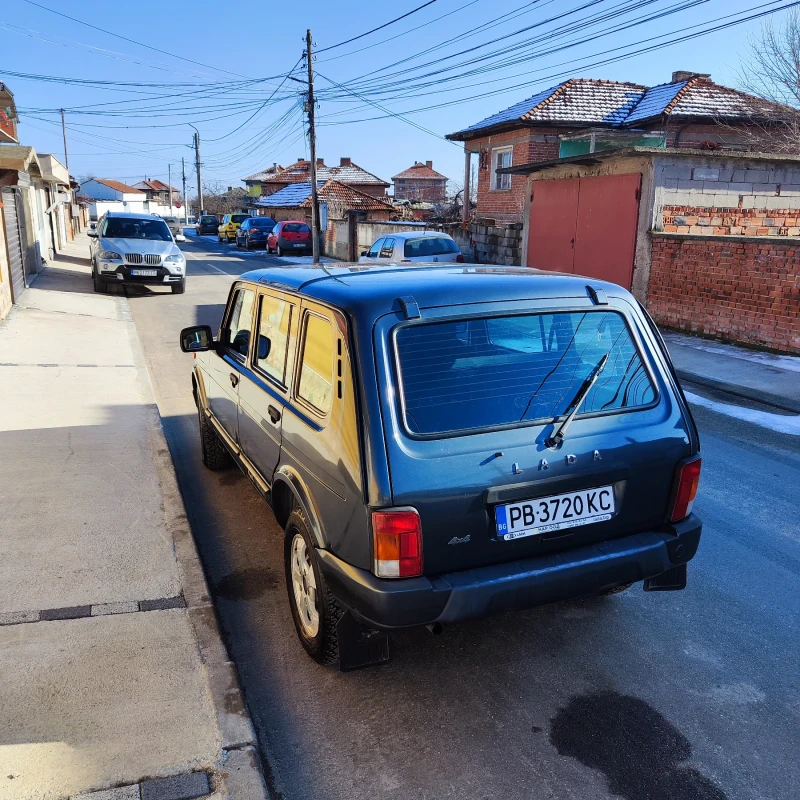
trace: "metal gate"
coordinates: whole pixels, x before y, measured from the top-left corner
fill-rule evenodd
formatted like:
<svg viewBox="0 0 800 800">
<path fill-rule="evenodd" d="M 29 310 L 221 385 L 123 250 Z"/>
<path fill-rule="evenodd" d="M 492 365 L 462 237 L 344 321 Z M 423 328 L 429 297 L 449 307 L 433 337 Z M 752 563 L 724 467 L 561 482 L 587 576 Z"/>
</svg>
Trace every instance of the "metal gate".
<svg viewBox="0 0 800 800">
<path fill-rule="evenodd" d="M 10 263 L 12 302 L 16 302 L 25 287 L 24 256 L 19 224 L 19 219 L 17 203 L 18 195 L 17 191 L 12 188 L 2 189 L 2 194 L 4 218 Z"/>
<path fill-rule="evenodd" d="M 529 226 L 527 265 L 541 269 L 573 273 L 606 280 L 631 289 L 638 218 L 641 174 L 631 174 L 533 182 L 533 193 Z"/>
</svg>

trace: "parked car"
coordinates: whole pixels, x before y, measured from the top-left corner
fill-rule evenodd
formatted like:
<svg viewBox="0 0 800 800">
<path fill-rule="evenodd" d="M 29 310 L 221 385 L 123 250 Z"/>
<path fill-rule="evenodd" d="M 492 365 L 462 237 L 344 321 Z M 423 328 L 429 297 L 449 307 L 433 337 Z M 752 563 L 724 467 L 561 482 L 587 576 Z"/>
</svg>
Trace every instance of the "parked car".
<svg viewBox="0 0 800 800">
<path fill-rule="evenodd" d="M 173 236 L 176 241 L 185 241 L 185 237 L 183 233 L 183 227 L 178 217 L 171 216 L 163 218 Z"/>
<path fill-rule="evenodd" d="M 260 247 L 266 247 L 267 243 L 267 238 L 272 229 L 276 226 L 276 222 L 272 219 L 268 217 L 248 217 L 241 225 L 237 231 L 235 236 L 236 246 L 250 250 L 257 246 Z"/>
<path fill-rule="evenodd" d="M 616 285 L 586 278 L 509 267 L 430 265 L 389 269 L 366 265 L 263 269 L 247 273 L 233 284 L 216 340 L 207 325 L 182 330 L 181 349 L 195 354 L 192 389 L 198 410 L 203 463 L 215 471 L 236 462 L 270 504 L 284 533 L 284 562 L 289 601 L 300 642 L 315 660 L 348 669 L 388 658 L 388 631 L 416 626 L 439 626 L 497 612 L 581 596 L 611 594 L 644 579 L 644 590 L 676 590 L 686 586 L 687 566 L 698 548 L 702 525 L 691 511 L 701 468 L 697 430 L 659 331 L 630 293 Z"/>
<path fill-rule="evenodd" d="M 216 216 L 212 215 L 202 215 L 197 222 L 195 230 L 197 235 L 218 234 L 219 222 Z"/>
<path fill-rule="evenodd" d="M 248 214 L 241 213 L 239 214 L 230 214 L 224 215 L 218 229 L 218 241 L 223 242 L 233 242 L 237 231 L 241 224 L 249 218 Z"/>
<path fill-rule="evenodd" d="M 361 253 L 360 263 L 446 262 L 464 262 L 464 258 L 457 244 L 450 235 L 431 231 L 420 231 L 418 232 L 404 232 L 388 235 L 379 239 L 366 251 Z"/>
<path fill-rule="evenodd" d="M 267 238 L 267 253 L 277 252 L 280 257 L 290 252 L 297 253 L 311 253 L 313 249 L 311 229 L 305 222 L 297 220 L 287 220 L 277 224 Z"/>
<path fill-rule="evenodd" d="M 91 239 L 90 250 L 94 288 L 96 292 L 106 291 L 108 285 L 129 283 L 166 285 L 170 286 L 173 293 L 183 293 L 185 289 L 186 261 L 183 254 L 174 241 L 172 233 L 163 219 L 146 214 L 122 213 L 109 211 L 98 220 L 96 227 L 86 232 Z"/>
</svg>

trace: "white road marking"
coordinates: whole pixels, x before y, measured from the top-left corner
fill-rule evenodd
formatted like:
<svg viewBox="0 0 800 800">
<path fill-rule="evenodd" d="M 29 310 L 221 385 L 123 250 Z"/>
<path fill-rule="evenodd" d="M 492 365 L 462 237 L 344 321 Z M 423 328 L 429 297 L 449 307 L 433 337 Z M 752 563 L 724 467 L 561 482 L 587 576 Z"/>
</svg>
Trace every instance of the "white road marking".
<svg viewBox="0 0 800 800">
<path fill-rule="evenodd" d="M 744 421 L 752 423 L 779 433 L 800 436 L 800 415 L 780 415 L 714 401 L 690 392 L 685 392 L 686 398 L 690 403 L 704 407 L 716 412 Z"/>
</svg>

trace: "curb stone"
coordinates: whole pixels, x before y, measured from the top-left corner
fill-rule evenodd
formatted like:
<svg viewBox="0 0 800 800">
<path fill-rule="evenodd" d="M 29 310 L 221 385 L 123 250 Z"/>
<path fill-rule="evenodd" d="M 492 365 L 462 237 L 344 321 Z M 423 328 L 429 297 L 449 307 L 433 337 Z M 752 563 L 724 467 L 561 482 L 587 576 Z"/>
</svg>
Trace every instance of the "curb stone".
<svg viewBox="0 0 800 800">
<path fill-rule="evenodd" d="M 676 368 L 676 373 L 681 382 L 691 383 L 724 392 L 737 397 L 757 402 L 774 407 L 781 410 L 800 414 L 800 398 L 796 400 L 753 388 L 718 380 L 684 370 Z"/>
<path fill-rule="evenodd" d="M 238 772 L 248 774 L 247 778 L 231 784 L 228 794 L 229 800 L 266 800 L 267 796 L 257 757 L 255 730 L 243 698 L 235 666 L 229 657 L 223 641 L 202 565 L 190 528 L 157 405 L 154 401 L 150 407 L 148 439 L 154 464 L 157 470 L 163 498 L 163 511 L 167 529 L 171 536 L 187 613 L 206 672 L 210 694 L 220 733 L 221 747 L 228 759 L 239 748 L 246 748 L 253 757 L 241 760 Z M 122 298 L 130 323 L 128 331 L 134 362 L 149 383 L 153 399 L 155 394 L 139 338 L 129 310 L 127 298 Z M 247 791 L 239 794 L 238 787 L 247 787 Z"/>
</svg>

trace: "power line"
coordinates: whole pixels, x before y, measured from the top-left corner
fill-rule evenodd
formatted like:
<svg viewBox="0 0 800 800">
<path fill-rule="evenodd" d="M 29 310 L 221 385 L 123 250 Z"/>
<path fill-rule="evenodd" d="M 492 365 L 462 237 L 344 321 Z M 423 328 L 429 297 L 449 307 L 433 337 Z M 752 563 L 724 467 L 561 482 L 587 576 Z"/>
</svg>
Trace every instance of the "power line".
<svg viewBox="0 0 800 800">
<path fill-rule="evenodd" d="M 32 0 L 24 0 L 24 2 L 77 23 L 144 48 L 190 63 L 220 72 L 223 72 L 241 78 L 246 78 L 246 76 L 189 59 L 151 46 L 110 31 L 101 28 L 85 21 L 75 18 L 56 10 L 43 5 Z"/>
<path fill-rule="evenodd" d="M 412 15 L 438 1 L 436 0 L 429 0 L 422 5 L 408 12 L 377 27 L 351 38 L 330 46 L 317 50 L 317 53 L 319 53 L 345 45 L 363 38 L 369 35 L 393 24 Z M 29 2 L 31 0 L 25 0 Z"/>
</svg>

